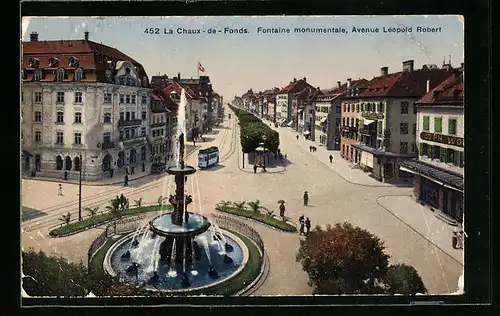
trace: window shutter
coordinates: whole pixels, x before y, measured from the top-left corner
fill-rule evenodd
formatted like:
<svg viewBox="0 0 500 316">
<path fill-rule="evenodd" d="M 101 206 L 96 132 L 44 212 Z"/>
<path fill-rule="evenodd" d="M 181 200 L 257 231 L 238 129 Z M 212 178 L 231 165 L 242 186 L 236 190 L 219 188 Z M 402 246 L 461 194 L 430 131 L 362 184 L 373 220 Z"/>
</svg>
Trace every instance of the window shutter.
<svg viewBox="0 0 500 316">
<path fill-rule="evenodd" d="M 447 162 L 446 152 L 446 148 L 440 147 L 440 158 L 439 158 L 441 162 Z"/>
<path fill-rule="evenodd" d="M 437 118 L 434 118 L 434 131 L 439 133 L 442 132 L 442 121 L 441 117 Z"/>
<path fill-rule="evenodd" d="M 464 152 L 462 151 L 461 150 L 459 155 L 460 157 L 460 161 L 459 165 L 460 167 L 464 167 Z"/>
<path fill-rule="evenodd" d="M 453 133 L 453 129 L 452 127 L 453 121 L 452 119 L 448 119 L 448 134 L 452 135 Z"/>
<path fill-rule="evenodd" d="M 377 130 L 378 134 L 382 134 L 382 121 L 378 121 L 377 123 L 378 127 L 377 125 Z"/>
<path fill-rule="evenodd" d="M 456 166 L 460 166 L 461 154 L 460 156 L 461 152 L 457 151 L 455 151 L 454 154 L 454 162 L 453 162 Z"/>
<path fill-rule="evenodd" d="M 424 131 L 428 131 L 429 129 L 429 118 L 428 116 L 424 116 L 423 119 L 423 129 Z"/>
</svg>

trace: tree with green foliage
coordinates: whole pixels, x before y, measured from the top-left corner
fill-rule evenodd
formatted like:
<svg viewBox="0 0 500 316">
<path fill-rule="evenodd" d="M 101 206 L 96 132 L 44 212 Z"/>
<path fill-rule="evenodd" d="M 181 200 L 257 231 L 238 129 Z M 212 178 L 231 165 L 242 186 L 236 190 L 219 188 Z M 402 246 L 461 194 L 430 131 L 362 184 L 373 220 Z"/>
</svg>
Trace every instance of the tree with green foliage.
<svg viewBox="0 0 500 316">
<path fill-rule="evenodd" d="M 380 293 L 382 291 L 379 285 L 380 281 L 385 275 L 387 271 L 389 256 L 383 252 L 385 248 L 382 241 L 377 237 L 365 230 L 347 223 L 338 223 L 333 226 L 327 225 L 326 229 L 316 226 L 305 239 L 300 240 L 300 247 L 296 259 L 303 265 L 303 270 L 307 272 L 315 294 L 339 294 L 343 293 L 360 294 Z"/>
<path fill-rule="evenodd" d="M 428 292 L 418 272 L 414 267 L 407 265 L 403 263 L 392 265 L 388 267 L 387 273 L 384 278 L 384 282 L 386 286 L 388 293 L 393 294 L 397 294 L 414 295 L 418 293 L 424 294 Z"/>
<path fill-rule="evenodd" d="M 61 221 L 66 225 L 68 225 L 71 221 L 71 213 L 69 212 L 66 213 L 68 214 L 64 214 L 58 219 Z"/>
</svg>

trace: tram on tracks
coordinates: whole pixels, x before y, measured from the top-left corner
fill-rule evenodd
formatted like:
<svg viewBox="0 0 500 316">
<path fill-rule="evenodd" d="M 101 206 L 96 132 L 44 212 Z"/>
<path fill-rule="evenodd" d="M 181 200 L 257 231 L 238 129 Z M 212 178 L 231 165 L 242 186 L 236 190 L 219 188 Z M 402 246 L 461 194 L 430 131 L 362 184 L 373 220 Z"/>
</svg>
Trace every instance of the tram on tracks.
<svg viewBox="0 0 500 316">
<path fill-rule="evenodd" d="M 214 146 L 208 148 L 199 150 L 198 155 L 198 167 L 201 168 L 208 168 L 217 165 L 219 162 L 220 156 L 218 147 Z"/>
</svg>

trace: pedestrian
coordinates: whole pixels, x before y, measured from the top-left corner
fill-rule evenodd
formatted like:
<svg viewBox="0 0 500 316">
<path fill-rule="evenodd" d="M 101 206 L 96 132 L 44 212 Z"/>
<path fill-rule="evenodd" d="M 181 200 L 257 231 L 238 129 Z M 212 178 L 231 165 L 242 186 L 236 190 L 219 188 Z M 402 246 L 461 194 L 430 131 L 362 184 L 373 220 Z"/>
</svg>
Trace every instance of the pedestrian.
<svg viewBox="0 0 500 316">
<path fill-rule="evenodd" d="M 309 197 L 308 195 L 308 191 L 305 191 L 303 197 L 304 206 L 307 206 L 308 204 Z"/>
<path fill-rule="evenodd" d="M 255 174 L 257 171 L 257 165 L 254 164 L 253 169 Z"/>
<path fill-rule="evenodd" d="M 297 135 L 296 137 L 297 141 L 299 139 L 299 135 Z"/>
<path fill-rule="evenodd" d="M 311 223 L 309 217 L 307 217 L 305 221 L 306 233 L 306 237 L 309 234 L 311 226 Z"/>
<path fill-rule="evenodd" d="M 287 159 L 287 154 L 285 152 L 285 159 Z"/>
<path fill-rule="evenodd" d="M 59 196 L 63 196 L 62 188 L 62 184 L 59 184 L 58 187 L 58 194 Z"/>
<path fill-rule="evenodd" d="M 135 168 L 133 165 L 131 168 L 131 174 L 134 175 L 135 173 Z"/>
<path fill-rule="evenodd" d="M 145 172 L 145 164 L 143 161 L 142 166 L 142 172 Z"/>
<path fill-rule="evenodd" d="M 279 208 L 280 213 L 280 217 L 284 220 L 282 221 L 285 221 L 285 207 L 284 203 L 285 204 L 283 200 L 282 204 L 281 202 Z"/>
<path fill-rule="evenodd" d="M 305 235 L 304 230 L 304 222 L 301 222 L 300 224 L 299 235 Z"/>
<path fill-rule="evenodd" d="M 193 141 L 193 145 L 196 146 L 196 142 L 194 138 Z"/>
<path fill-rule="evenodd" d="M 66 171 L 64 171 L 64 180 L 68 180 L 68 172 Z"/>
<path fill-rule="evenodd" d="M 333 160 L 333 157 L 330 153 L 329 158 L 331 164 Z"/>
<path fill-rule="evenodd" d="M 114 173 L 114 169 L 112 168 L 110 168 L 109 172 L 110 174 L 110 178 L 112 178 Z"/>
<path fill-rule="evenodd" d="M 312 151 L 312 146 L 309 146 L 309 149 L 311 153 Z"/>
<path fill-rule="evenodd" d="M 303 224 L 304 222 L 304 215 L 302 214 L 299 218 L 299 224 Z"/>
<path fill-rule="evenodd" d="M 128 187 L 128 182 L 129 180 L 128 175 L 125 175 L 124 180 L 124 186 L 127 187 Z"/>
</svg>

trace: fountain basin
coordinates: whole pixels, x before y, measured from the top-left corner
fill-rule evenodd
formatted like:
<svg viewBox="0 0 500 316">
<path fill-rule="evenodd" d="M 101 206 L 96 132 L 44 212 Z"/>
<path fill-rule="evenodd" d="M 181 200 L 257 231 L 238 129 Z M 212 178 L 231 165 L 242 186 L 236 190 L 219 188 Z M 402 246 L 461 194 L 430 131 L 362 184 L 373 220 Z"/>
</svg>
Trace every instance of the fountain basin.
<svg viewBox="0 0 500 316">
<path fill-rule="evenodd" d="M 184 168 L 179 167 L 175 166 L 168 167 L 166 170 L 166 172 L 172 175 L 188 175 L 193 174 L 197 171 L 196 170 L 194 167 L 185 165 Z"/>
<path fill-rule="evenodd" d="M 188 212 L 188 220 L 182 226 L 176 225 L 172 222 L 172 218 L 171 214 L 174 212 L 169 212 L 160 215 L 151 220 L 149 224 L 151 231 L 160 236 L 169 236 L 178 237 L 193 236 L 201 234 L 207 231 L 210 226 L 210 223 L 207 218 L 199 214 L 195 213 Z"/>
<path fill-rule="evenodd" d="M 113 276 L 119 276 L 122 282 L 145 284 L 145 289 L 173 293 L 183 293 L 211 288 L 237 276 L 247 265 L 249 257 L 249 252 L 244 242 L 237 236 L 227 231 L 222 230 L 225 239 L 235 250 L 229 254 L 233 261 L 230 265 L 224 262 L 224 255 L 220 253 L 222 248 L 214 244 L 208 231 L 194 239 L 202 247 L 201 258 L 185 268 L 179 264 L 166 264 L 156 260 L 154 256 L 159 251 L 155 248 L 155 239 L 150 239 L 147 235 L 144 245 L 138 248 L 132 249 L 132 260 L 139 263 L 137 273 L 128 274 L 124 271 L 130 266 L 131 262 L 123 262 L 121 258 L 122 254 L 129 250 L 134 234 L 134 232 L 120 239 L 108 250 L 104 259 L 104 268 L 107 273 Z M 186 288 L 183 284 L 183 276 L 185 272 L 189 278 L 190 286 Z M 211 266 L 218 272 L 216 279 L 210 273 Z M 209 244 L 208 256 L 203 245 L 206 240 Z M 157 276 L 154 281 L 154 285 L 149 284 L 157 270 Z M 145 230 L 137 236 L 141 240 L 144 233 L 149 233 Z M 159 236 L 155 238 L 165 238 Z"/>
</svg>

